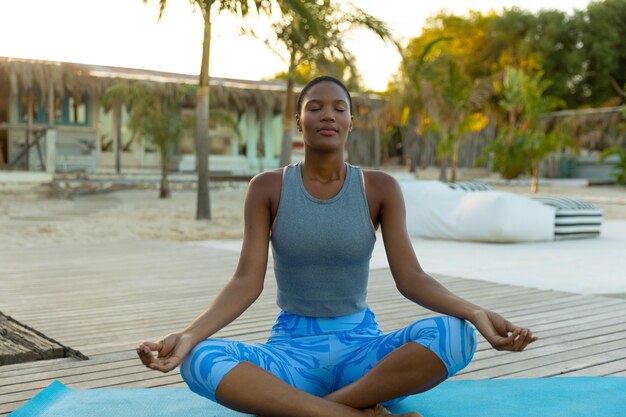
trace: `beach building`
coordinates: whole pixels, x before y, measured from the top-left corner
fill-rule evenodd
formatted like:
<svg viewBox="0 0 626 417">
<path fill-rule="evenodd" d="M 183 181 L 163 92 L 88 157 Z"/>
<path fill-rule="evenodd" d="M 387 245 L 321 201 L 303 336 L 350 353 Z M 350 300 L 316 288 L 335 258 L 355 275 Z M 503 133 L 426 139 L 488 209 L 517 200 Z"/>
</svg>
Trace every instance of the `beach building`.
<svg viewBox="0 0 626 417">
<path fill-rule="evenodd" d="M 197 76 L 118 67 L 0 57 L 0 169 L 58 172 L 113 170 L 118 163 L 124 169 L 159 168 L 160 159 L 155 146 L 134 133 L 127 125 L 129 110 L 122 102 L 105 107 L 101 100 L 108 88 L 122 80 L 178 85 L 197 85 Z M 248 81 L 211 77 L 212 105 L 229 113 L 237 123 L 239 135 L 235 130 L 211 122 L 210 171 L 229 173 L 252 173 L 279 166 L 286 82 L 280 81 Z M 348 149 L 352 163 L 376 166 L 379 162 L 380 119 L 386 100 L 382 96 L 353 94 L 357 116 Z M 170 170 L 195 171 L 194 132 L 189 128 L 172 150 Z M 302 158 L 302 141 L 294 127 L 293 160 Z M 194 116 L 194 103 L 189 103 L 181 109 L 184 118 Z"/>
</svg>

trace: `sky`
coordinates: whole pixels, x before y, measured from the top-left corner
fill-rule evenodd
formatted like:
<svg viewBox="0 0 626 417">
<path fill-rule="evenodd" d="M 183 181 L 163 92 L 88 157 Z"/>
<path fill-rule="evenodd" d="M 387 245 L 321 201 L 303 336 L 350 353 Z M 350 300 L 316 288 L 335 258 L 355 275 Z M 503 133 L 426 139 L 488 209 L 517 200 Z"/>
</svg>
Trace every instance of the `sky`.
<svg viewBox="0 0 626 417">
<path fill-rule="evenodd" d="M 147 5 L 141 0 L 0 0 L 0 56 L 93 64 L 147 69 L 188 74 L 198 74 L 200 69 L 203 23 L 200 13 L 193 13 L 188 0 L 169 0 L 163 18 L 158 22 L 158 0 L 148 0 Z M 352 3 L 387 23 L 394 35 L 404 43 L 412 37 L 418 36 L 425 19 L 443 9 L 458 15 L 466 14 L 470 9 L 484 12 L 517 6 L 526 10 L 557 9 L 570 13 L 575 9 L 585 9 L 589 0 L 451 0 L 428 1 L 420 0 L 354 0 Z M 237 19 L 221 13 L 215 20 L 212 35 L 210 76 L 255 80 L 270 78 L 275 74 L 286 69 L 286 64 L 259 40 L 241 35 Z M 346 46 L 354 55 L 366 87 L 383 92 L 391 75 L 397 71 L 400 57 L 394 46 L 385 43 L 375 36 L 362 30 L 350 30 L 346 35 Z"/>
</svg>

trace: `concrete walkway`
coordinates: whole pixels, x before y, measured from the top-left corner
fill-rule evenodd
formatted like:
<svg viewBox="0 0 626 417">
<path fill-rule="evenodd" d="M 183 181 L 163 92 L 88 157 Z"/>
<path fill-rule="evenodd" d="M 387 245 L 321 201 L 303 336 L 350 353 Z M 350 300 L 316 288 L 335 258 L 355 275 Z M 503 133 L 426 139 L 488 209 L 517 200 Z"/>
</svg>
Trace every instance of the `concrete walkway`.
<svg viewBox="0 0 626 417">
<path fill-rule="evenodd" d="M 626 221 L 605 221 L 599 238 L 530 243 L 500 244 L 436 240 L 413 238 L 412 243 L 422 267 L 428 272 L 460 277 L 541 289 L 548 289 L 583 294 L 601 294 L 626 293 Z M 381 235 L 379 233 L 370 265 L 371 269 L 387 268 L 388 265 Z M 196 242 L 192 244 L 229 250 L 239 252 L 242 241 L 236 240 Z"/>
</svg>

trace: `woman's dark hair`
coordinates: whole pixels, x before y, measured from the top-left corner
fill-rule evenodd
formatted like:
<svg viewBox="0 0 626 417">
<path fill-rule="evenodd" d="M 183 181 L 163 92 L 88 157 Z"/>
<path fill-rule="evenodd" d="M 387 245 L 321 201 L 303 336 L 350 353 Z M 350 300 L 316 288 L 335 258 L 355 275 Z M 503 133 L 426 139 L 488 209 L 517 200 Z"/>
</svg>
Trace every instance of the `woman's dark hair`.
<svg viewBox="0 0 626 417">
<path fill-rule="evenodd" d="M 343 89 L 347 95 L 349 103 L 349 108 L 351 116 L 353 109 L 351 96 L 346 86 L 339 80 L 333 77 L 329 76 L 319 76 L 308 82 L 305 86 L 301 91 L 298 97 L 296 105 L 296 113 L 299 115 L 301 112 L 303 102 L 309 90 L 314 86 L 322 82 L 330 82 L 334 83 Z"/>
</svg>

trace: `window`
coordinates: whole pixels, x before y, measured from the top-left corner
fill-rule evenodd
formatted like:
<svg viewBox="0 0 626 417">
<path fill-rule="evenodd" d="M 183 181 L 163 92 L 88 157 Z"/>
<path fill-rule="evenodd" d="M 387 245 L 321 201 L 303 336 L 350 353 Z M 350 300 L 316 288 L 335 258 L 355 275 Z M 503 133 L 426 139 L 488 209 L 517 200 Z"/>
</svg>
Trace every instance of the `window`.
<svg viewBox="0 0 626 417">
<path fill-rule="evenodd" d="M 29 101 L 32 102 L 32 123 L 47 123 L 45 108 L 42 102 L 42 96 L 39 90 L 31 90 L 31 91 L 19 94 L 18 98 L 19 123 L 28 123 L 29 107 Z"/>
<path fill-rule="evenodd" d="M 83 96 L 77 99 L 71 96 L 66 96 L 63 100 L 64 108 L 64 119 L 60 122 L 64 124 L 77 125 L 88 125 L 87 109 L 88 97 L 85 93 Z"/>
<path fill-rule="evenodd" d="M 54 109 L 54 116 L 55 124 L 64 125 L 68 125 L 87 126 L 89 122 L 88 111 L 89 96 L 85 94 L 77 98 L 67 94 L 64 96 L 55 96 Z M 33 113 L 33 123 L 44 124 L 48 124 L 48 115 L 47 106 L 44 98 L 40 91 L 37 89 L 30 92 L 19 93 L 18 97 L 19 123 L 27 123 L 28 119 L 29 96 L 31 96 Z"/>
</svg>

